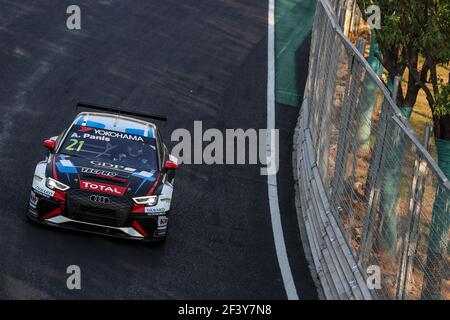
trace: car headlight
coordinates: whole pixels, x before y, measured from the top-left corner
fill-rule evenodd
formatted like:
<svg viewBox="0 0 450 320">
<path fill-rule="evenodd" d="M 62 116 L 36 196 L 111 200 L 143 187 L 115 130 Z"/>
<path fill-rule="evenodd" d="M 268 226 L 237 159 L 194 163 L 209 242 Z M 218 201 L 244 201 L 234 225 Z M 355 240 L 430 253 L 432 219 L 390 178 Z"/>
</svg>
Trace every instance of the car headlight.
<svg viewBox="0 0 450 320">
<path fill-rule="evenodd" d="M 56 189 L 58 190 L 65 191 L 69 189 L 70 187 L 54 179 L 47 177 L 46 180 L 46 185 L 49 189 L 56 190 Z"/>
<path fill-rule="evenodd" d="M 158 196 L 154 195 L 155 196 L 149 196 L 137 197 L 133 198 L 133 200 L 136 204 L 140 205 L 155 206 L 158 201 Z"/>
</svg>

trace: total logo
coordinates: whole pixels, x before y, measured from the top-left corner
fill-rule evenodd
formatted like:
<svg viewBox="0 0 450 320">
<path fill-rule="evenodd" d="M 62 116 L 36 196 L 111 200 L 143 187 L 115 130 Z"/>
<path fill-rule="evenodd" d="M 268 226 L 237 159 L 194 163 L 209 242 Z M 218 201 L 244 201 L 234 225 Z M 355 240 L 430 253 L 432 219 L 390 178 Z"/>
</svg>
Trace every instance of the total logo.
<svg viewBox="0 0 450 320">
<path fill-rule="evenodd" d="M 99 183 L 95 183 L 87 181 L 81 180 L 80 183 L 80 188 L 86 190 L 103 192 L 108 194 L 121 196 L 125 193 L 126 187 L 123 187 L 105 184 Z"/>
</svg>

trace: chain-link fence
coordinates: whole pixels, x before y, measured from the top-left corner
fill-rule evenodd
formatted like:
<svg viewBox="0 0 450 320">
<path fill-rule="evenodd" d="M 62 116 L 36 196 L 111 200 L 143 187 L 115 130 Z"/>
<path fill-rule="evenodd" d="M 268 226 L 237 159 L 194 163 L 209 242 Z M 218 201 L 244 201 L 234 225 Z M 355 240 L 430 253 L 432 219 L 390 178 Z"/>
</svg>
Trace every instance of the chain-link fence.
<svg viewBox="0 0 450 320">
<path fill-rule="evenodd" d="M 345 10 L 339 1 L 318 0 L 313 28 L 308 79 L 305 92 L 305 98 L 308 104 L 308 112 L 298 124 L 298 130 L 302 132 L 307 128 L 310 133 L 313 156 L 307 154 L 301 140 L 297 140 L 299 193 L 308 194 L 312 185 L 301 181 L 309 168 L 300 166 L 305 157 L 311 156 L 321 178 L 330 212 L 338 222 L 338 227 L 344 236 L 359 269 L 365 277 L 368 266 L 378 266 L 381 270 L 381 288 L 374 290 L 374 295 L 382 299 L 450 299 L 448 240 L 450 217 L 450 183 L 427 151 L 429 130 L 422 143 L 416 138 L 402 112 L 395 104 L 386 88 L 364 58 L 365 41 L 359 38 L 355 47 L 343 33 L 342 28 L 345 24 Z M 320 212 L 309 210 L 302 216 L 312 222 Z M 301 195 L 301 209 L 308 207 L 309 197 Z M 320 238 L 317 249 L 323 251 L 326 245 Z M 302 124 L 307 116 L 307 124 Z"/>
</svg>

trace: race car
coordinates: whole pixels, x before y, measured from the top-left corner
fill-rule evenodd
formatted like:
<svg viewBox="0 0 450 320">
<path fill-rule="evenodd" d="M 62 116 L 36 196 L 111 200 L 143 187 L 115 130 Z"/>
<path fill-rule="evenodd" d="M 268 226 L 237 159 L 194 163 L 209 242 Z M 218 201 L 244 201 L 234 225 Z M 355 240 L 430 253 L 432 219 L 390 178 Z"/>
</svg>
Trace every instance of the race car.
<svg viewBox="0 0 450 320">
<path fill-rule="evenodd" d="M 27 215 L 32 220 L 43 224 L 117 237 L 147 241 L 164 240 L 166 237 L 174 183 L 175 171 L 179 166 L 177 157 L 171 156 L 162 140 L 160 132 L 155 124 L 138 118 L 165 119 L 161 117 L 121 110 L 116 108 L 92 104 L 80 103 L 76 106 L 92 110 L 79 113 L 69 127 L 59 135 L 44 141 L 43 145 L 49 150 L 46 159 L 37 164 L 33 179 Z"/>
</svg>

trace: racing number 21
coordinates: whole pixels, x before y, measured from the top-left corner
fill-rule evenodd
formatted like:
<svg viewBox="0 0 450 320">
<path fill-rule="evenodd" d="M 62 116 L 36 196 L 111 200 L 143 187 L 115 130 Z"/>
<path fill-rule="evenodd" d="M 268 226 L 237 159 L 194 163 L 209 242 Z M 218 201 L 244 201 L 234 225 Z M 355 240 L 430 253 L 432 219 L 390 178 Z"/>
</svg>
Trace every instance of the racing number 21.
<svg viewBox="0 0 450 320">
<path fill-rule="evenodd" d="M 84 141 L 79 141 L 76 139 L 70 139 L 70 143 L 71 142 L 65 149 L 69 151 L 73 151 L 74 150 L 78 152 L 81 150 L 84 144 Z"/>
</svg>

